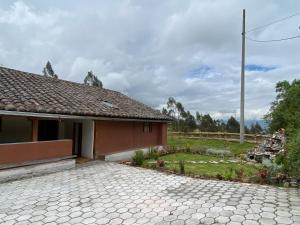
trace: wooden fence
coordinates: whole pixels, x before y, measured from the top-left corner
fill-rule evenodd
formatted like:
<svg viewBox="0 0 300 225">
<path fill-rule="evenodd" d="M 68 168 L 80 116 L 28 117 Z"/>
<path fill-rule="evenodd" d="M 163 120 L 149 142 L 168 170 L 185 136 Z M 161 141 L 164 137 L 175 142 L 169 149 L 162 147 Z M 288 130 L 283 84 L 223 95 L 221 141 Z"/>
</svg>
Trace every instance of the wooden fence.
<svg viewBox="0 0 300 225">
<path fill-rule="evenodd" d="M 171 136 L 180 138 L 197 139 L 211 139 L 218 140 L 235 141 L 239 141 L 240 137 L 240 133 L 233 133 L 215 132 L 168 132 L 168 135 Z M 269 137 L 270 137 L 270 135 L 250 134 L 245 134 L 244 138 L 245 142 L 254 143 L 259 143 L 263 142 L 263 140 Z"/>
</svg>

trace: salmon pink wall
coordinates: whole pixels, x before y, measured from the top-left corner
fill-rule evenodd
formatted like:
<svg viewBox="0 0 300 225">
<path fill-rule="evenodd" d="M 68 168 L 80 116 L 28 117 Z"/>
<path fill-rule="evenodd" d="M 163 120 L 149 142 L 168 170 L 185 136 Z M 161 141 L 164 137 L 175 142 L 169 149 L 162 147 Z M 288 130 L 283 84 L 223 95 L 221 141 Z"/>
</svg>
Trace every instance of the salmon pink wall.
<svg viewBox="0 0 300 225">
<path fill-rule="evenodd" d="M 147 133 L 143 132 L 144 122 L 126 121 L 95 121 L 95 149 L 96 157 L 118 152 L 140 148 L 162 145 L 166 145 L 167 137 L 167 123 L 152 122 L 152 132 Z"/>
<path fill-rule="evenodd" d="M 38 160 L 43 160 L 68 156 L 72 156 L 72 140 L 56 140 L 54 141 L 32 142 L 17 143 L 11 144 L 0 144 L 0 164 L 18 163 L 22 162 Z"/>
</svg>

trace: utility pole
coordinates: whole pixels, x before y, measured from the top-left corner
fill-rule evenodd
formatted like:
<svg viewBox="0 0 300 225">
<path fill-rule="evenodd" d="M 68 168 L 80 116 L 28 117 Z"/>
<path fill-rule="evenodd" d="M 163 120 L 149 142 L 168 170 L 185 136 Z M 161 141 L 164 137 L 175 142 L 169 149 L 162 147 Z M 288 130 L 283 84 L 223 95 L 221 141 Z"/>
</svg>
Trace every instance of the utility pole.
<svg viewBox="0 0 300 225">
<path fill-rule="evenodd" d="M 244 109 L 245 101 L 244 103 L 245 97 L 245 9 L 243 9 L 243 19 L 242 30 L 243 28 L 242 35 L 242 51 L 241 70 L 241 87 L 240 106 L 240 142 L 241 144 L 244 143 L 244 134 L 245 130 L 244 123 Z"/>
</svg>

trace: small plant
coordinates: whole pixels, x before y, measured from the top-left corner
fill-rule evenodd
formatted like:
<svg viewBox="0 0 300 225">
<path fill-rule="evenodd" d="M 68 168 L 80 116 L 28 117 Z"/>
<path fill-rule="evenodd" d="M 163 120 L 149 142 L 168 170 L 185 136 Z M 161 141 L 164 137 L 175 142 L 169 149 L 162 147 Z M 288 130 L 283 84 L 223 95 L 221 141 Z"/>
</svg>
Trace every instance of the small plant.
<svg viewBox="0 0 300 225">
<path fill-rule="evenodd" d="M 150 148 L 150 149 L 147 154 L 147 158 L 146 156 L 147 159 L 152 159 L 157 160 L 159 158 L 159 154 L 157 149 L 153 148 Z"/>
<path fill-rule="evenodd" d="M 264 169 L 265 169 L 267 174 L 265 178 L 269 183 L 274 183 L 274 182 L 278 183 L 282 183 L 285 177 L 286 176 L 282 173 L 283 171 L 283 164 L 278 165 L 275 159 L 275 162 L 265 159 L 267 160 L 263 160 L 262 164 L 264 165 Z"/>
<path fill-rule="evenodd" d="M 179 170 L 180 174 L 185 174 L 185 161 L 183 160 L 179 160 Z"/>
<path fill-rule="evenodd" d="M 242 180 L 243 179 L 245 174 L 243 173 L 245 172 L 243 167 L 239 168 L 241 169 L 236 169 L 235 172 L 236 175 L 239 180 Z"/>
<path fill-rule="evenodd" d="M 216 178 L 219 180 L 223 180 L 224 179 L 222 175 L 218 174 L 217 173 Z"/>
<path fill-rule="evenodd" d="M 156 162 L 156 166 L 160 168 L 163 168 L 165 165 L 165 161 L 163 160 L 157 160 Z"/>
<path fill-rule="evenodd" d="M 188 142 L 185 146 L 185 152 L 190 153 L 191 151 L 191 146 Z"/>
<path fill-rule="evenodd" d="M 228 172 L 226 172 L 225 176 L 224 174 L 224 179 L 229 181 L 233 179 L 233 172 L 234 172 L 232 167 L 230 167 Z"/>
<path fill-rule="evenodd" d="M 175 153 L 176 151 L 176 146 L 171 144 L 172 145 L 168 145 L 168 153 Z"/>
<path fill-rule="evenodd" d="M 240 154 L 239 157 L 242 163 L 246 162 L 247 160 L 247 156 L 244 154 Z"/>
<path fill-rule="evenodd" d="M 145 159 L 144 152 L 141 150 L 137 150 L 139 151 L 135 151 L 133 158 L 132 156 L 132 161 L 133 165 L 137 166 L 141 166 L 143 163 Z"/>
<path fill-rule="evenodd" d="M 260 170 L 259 173 L 260 178 L 262 178 L 264 180 L 267 178 L 268 172 L 266 168 L 264 168 Z"/>
</svg>

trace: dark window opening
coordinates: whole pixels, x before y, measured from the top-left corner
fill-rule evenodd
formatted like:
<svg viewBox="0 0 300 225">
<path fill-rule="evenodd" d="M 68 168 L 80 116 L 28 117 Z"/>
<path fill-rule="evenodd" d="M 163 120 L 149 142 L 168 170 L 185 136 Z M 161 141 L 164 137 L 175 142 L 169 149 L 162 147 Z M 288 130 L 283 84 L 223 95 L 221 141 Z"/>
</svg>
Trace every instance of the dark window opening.
<svg viewBox="0 0 300 225">
<path fill-rule="evenodd" d="M 152 131 L 152 124 L 148 122 L 145 122 L 143 128 L 143 132 L 146 133 L 151 133 Z"/>
<path fill-rule="evenodd" d="M 0 132 L 2 132 L 2 117 L 0 117 Z"/>
<path fill-rule="evenodd" d="M 38 141 L 45 141 L 54 140 L 58 140 L 58 132 L 59 124 L 57 120 L 39 120 L 38 123 Z"/>
</svg>

